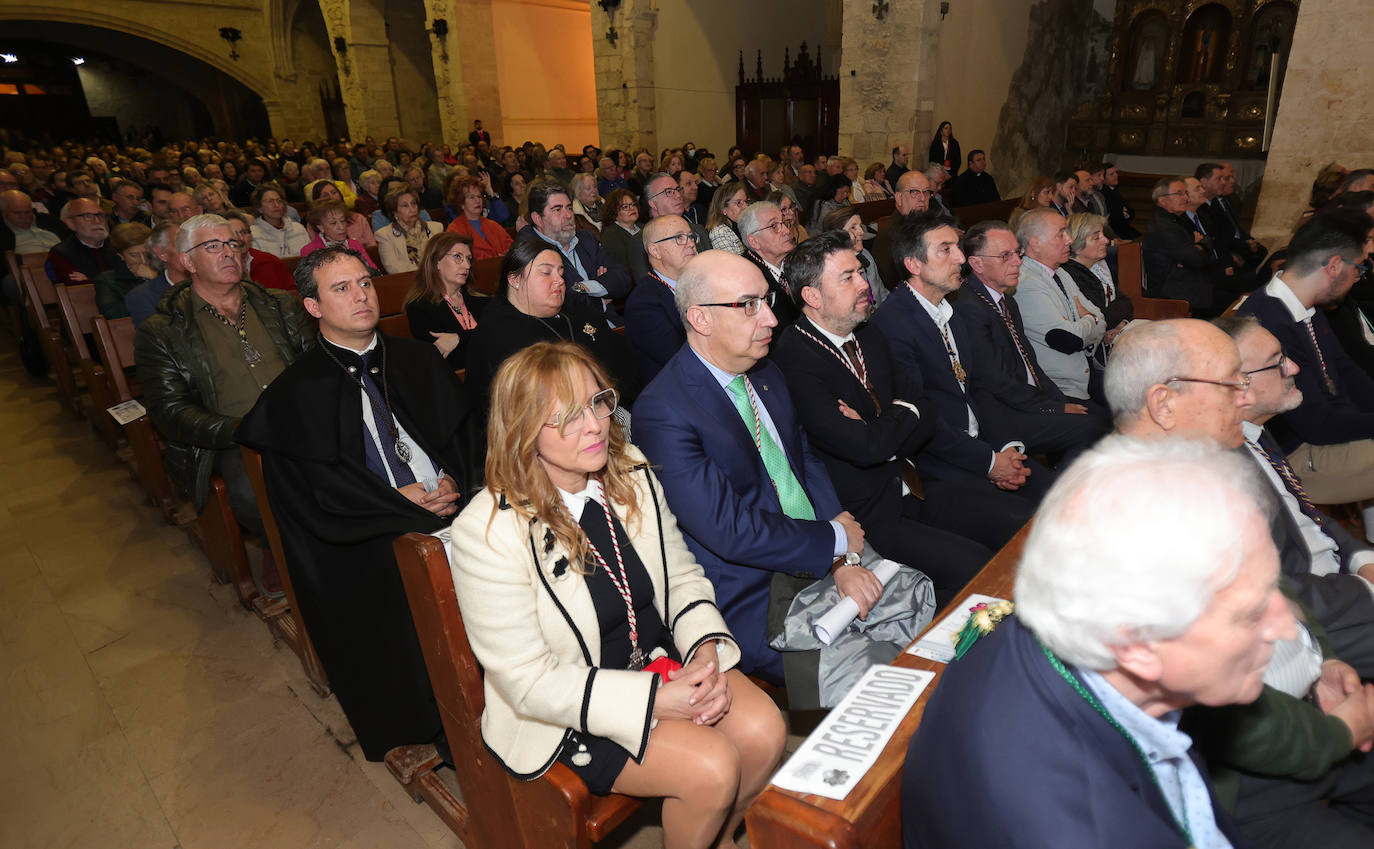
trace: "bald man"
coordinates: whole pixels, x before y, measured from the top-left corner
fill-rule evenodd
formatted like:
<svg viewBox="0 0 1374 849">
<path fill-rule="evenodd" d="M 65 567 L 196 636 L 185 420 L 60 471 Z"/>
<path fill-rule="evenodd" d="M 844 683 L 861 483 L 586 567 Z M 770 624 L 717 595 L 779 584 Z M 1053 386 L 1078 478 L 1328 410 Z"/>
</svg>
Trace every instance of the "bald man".
<svg viewBox="0 0 1374 849">
<path fill-rule="evenodd" d="M 55 282 L 67 284 L 92 282 L 102 272 L 119 267 L 121 261 L 108 242 L 109 228 L 107 216 L 98 202 L 92 199 L 78 197 L 66 203 L 62 209 L 61 218 L 72 234 L 49 250 L 48 267 Z"/>
<path fill-rule="evenodd" d="M 894 187 L 896 212 L 880 222 L 871 252 L 877 264 L 881 278 L 889 288 L 894 288 L 906 279 L 907 275 L 893 254 L 893 237 L 897 226 L 904 217 L 913 213 L 921 213 L 928 210 L 934 186 L 924 174 L 918 171 L 907 171 L 898 178 Z"/>
</svg>

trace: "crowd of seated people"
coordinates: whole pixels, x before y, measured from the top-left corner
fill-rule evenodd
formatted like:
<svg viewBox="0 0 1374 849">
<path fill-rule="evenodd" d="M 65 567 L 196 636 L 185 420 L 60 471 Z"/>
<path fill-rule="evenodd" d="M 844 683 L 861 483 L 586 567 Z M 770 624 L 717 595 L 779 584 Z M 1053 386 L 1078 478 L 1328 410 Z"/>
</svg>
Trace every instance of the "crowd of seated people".
<svg viewBox="0 0 1374 849">
<path fill-rule="evenodd" d="M 1272 403 L 1246 416 L 1245 443 L 1295 507 L 1282 570 L 1341 662 L 1374 669 L 1354 634 L 1374 623 L 1368 599 L 1331 579 L 1374 571 L 1312 506 L 1374 499 L 1374 172 L 1324 168 L 1292 244 L 1272 254 L 1242 227 L 1232 165 L 1212 162 L 1153 186 L 1154 212 L 1142 225 L 1109 162 L 1034 179 L 1007 220 L 961 225 L 958 211 L 999 197 L 983 149 L 962 154 L 946 123 L 921 164 L 899 145 L 889 166 L 783 148 L 777 157 L 715 156 L 690 144 L 660 152 L 521 147 L 406 145 L 185 144 L 160 150 L 33 149 L 0 173 L 4 248 L 47 255 L 54 282 L 94 284 L 101 313 L 138 323 L 138 369 L 150 417 L 166 438 L 169 473 L 181 494 L 200 507 L 211 470 L 225 478 L 234 515 L 250 534 L 263 527 L 234 440 L 263 449 L 270 490 L 308 492 L 309 474 L 345 476 L 339 456 L 301 456 L 279 444 L 280 418 L 327 382 L 357 387 L 346 395 L 351 474 L 391 528 L 426 530 L 457 517 L 450 558 L 475 653 L 488 669 L 489 746 L 512 771 L 529 777 L 559 759 L 597 791 L 665 797 L 664 829 L 697 846 L 730 834 L 780 756 L 776 713 L 744 674 L 787 687 L 790 706 L 831 706 L 856 665 L 890 661 L 1023 525 L 1076 461 L 1114 428 L 1129 438 L 1233 435 L 1188 417 L 1218 414 L 1211 391 L 1243 410 L 1273 381 Z M 342 533 L 327 504 L 295 506 L 287 559 L 330 668 L 366 650 L 371 671 L 339 672 L 341 699 L 370 759 L 399 742 L 430 742 L 438 732 L 411 633 L 367 647 L 332 623 L 320 534 Z M 1181 298 L 1202 319 L 1236 308 L 1252 318 L 1208 336 L 1188 323 L 1136 321 L 1141 305 L 1121 290 L 1115 249 L 1139 237 L 1145 298 Z M 857 600 L 862 619 L 896 605 L 907 613 L 838 651 L 796 639 L 807 611 L 842 595 Z M 380 334 L 374 276 L 414 273 L 404 307 L 411 340 Z M 681 752 L 696 749 L 706 770 L 735 770 L 732 795 L 675 796 Z M 568 621 L 542 607 L 540 578 L 574 585 L 585 605 Z M 388 668 L 411 677 L 390 691 L 407 721 L 390 723 L 371 688 Z M 1270 821 L 1249 804 L 1273 787 L 1240 780 L 1237 805 L 1246 831 Z M 1335 695 L 1309 707 L 1347 722 L 1356 745 L 1374 736 Z M 884 588 L 868 567 L 884 556 L 907 567 L 905 582 Z M 507 627 L 573 628 L 579 639 L 556 644 Z M 494 296 L 473 288 L 475 267 L 500 261 Z M 892 198 L 892 215 L 867 221 L 861 203 Z M 1048 627 L 1038 618 L 1010 639 L 1026 643 Z M 356 585 L 348 614 L 381 584 Z M 530 651 L 561 672 L 534 674 Z M 1071 667 L 1086 655 L 1055 646 Z"/>
</svg>

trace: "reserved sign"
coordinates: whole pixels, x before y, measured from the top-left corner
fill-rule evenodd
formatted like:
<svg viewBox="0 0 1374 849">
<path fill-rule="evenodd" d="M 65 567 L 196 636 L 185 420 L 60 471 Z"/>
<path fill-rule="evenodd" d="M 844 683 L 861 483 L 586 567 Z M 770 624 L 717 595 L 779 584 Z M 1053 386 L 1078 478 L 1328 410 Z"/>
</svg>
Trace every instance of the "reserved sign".
<svg viewBox="0 0 1374 849">
<path fill-rule="evenodd" d="M 809 736 L 772 779 L 772 783 L 780 788 L 842 800 L 872 766 L 902 720 L 934 677 L 933 672 L 875 664 Z"/>
</svg>

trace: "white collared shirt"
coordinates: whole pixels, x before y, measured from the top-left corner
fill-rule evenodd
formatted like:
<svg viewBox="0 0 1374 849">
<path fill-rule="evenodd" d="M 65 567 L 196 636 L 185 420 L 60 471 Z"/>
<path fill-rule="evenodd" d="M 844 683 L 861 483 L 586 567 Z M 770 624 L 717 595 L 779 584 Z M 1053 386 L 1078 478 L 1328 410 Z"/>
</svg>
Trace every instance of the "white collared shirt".
<svg viewBox="0 0 1374 849">
<path fill-rule="evenodd" d="M 1276 272 L 1273 278 L 1264 288 L 1265 293 L 1280 301 L 1288 311 L 1294 322 L 1303 323 L 1311 320 L 1315 313 L 1315 308 L 1304 306 L 1302 303 L 1282 279 L 1284 272 L 1281 270 Z"/>
<path fill-rule="evenodd" d="M 937 306 L 928 300 L 908 281 L 907 285 L 916 300 L 935 323 L 942 333 L 942 344 L 947 340 L 950 349 L 956 358 L 960 355 L 953 332 L 949 330 L 949 322 L 953 314 L 953 307 L 949 304 L 948 299 L 942 299 Z M 976 439 L 979 435 L 979 426 L 975 413 L 966 400 L 966 407 L 968 414 L 967 434 Z M 960 382 L 961 389 L 965 389 L 963 382 Z"/>
<path fill-rule="evenodd" d="M 398 436 L 411 448 L 411 458 L 407 464 L 418 483 L 429 479 L 442 477 L 443 473 L 424 451 L 416 441 L 412 439 L 393 413 L 392 418 L 398 432 Z M 373 404 L 366 391 L 360 386 L 360 391 L 364 424 L 380 457 L 386 458 L 373 409 Z M 376 347 L 378 338 L 374 332 L 372 340 L 365 348 L 360 350 L 336 343 L 330 342 L 340 348 L 354 353 L 361 357 Z M 386 472 L 389 485 L 393 488 L 399 487 L 388 463 L 383 462 L 383 467 Z"/>
<path fill-rule="evenodd" d="M 575 522 L 579 522 L 587 500 L 595 500 L 604 510 L 606 506 L 600 496 L 600 487 L 589 477 L 585 486 L 580 492 L 574 493 L 558 488 L 559 495 Z"/>
</svg>

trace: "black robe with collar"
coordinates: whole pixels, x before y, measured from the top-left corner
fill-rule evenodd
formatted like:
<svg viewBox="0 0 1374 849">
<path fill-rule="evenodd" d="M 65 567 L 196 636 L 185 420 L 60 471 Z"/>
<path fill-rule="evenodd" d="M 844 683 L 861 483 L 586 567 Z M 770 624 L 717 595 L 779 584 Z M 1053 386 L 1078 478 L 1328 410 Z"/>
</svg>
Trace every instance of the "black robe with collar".
<svg viewBox="0 0 1374 849">
<path fill-rule="evenodd" d="M 394 746 L 430 742 L 442 732 L 442 726 L 392 547 L 395 538 L 409 532 L 435 532 L 449 522 L 412 503 L 364 465 L 362 399 L 358 386 L 320 344 L 296 360 L 263 393 L 236 431 L 237 442 L 262 452 L 266 483 L 302 620 L 367 760 L 378 761 Z M 393 412 L 413 441 L 469 495 L 481 484 L 485 448 L 480 426 L 465 390 L 431 345 L 412 340 L 380 337 Z M 358 364 L 356 354 L 331 346 L 341 363 Z"/>
</svg>

